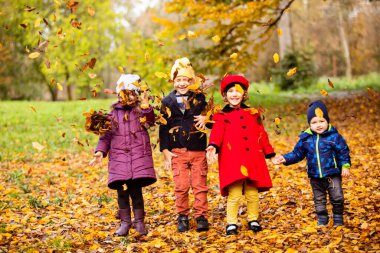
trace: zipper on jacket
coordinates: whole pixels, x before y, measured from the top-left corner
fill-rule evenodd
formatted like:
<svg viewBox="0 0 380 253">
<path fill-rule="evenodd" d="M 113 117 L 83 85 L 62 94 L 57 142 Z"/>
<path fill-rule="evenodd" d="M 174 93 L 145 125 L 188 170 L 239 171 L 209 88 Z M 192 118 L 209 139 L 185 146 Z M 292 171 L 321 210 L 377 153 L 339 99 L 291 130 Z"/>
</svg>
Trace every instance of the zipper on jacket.
<svg viewBox="0 0 380 253">
<path fill-rule="evenodd" d="M 322 178 L 322 173 L 320 161 L 319 150 L 319 134 L 317 134 L 316 147 L 317 160 L 318 164 L 319 174 L 320 178 Z"/>
<path fill-rule="evenodd" d="M 335 166 L 336 169 L 337 167 L 337 165 L 336 160 L 334 155 L 333 159 Z"/>
</svg>

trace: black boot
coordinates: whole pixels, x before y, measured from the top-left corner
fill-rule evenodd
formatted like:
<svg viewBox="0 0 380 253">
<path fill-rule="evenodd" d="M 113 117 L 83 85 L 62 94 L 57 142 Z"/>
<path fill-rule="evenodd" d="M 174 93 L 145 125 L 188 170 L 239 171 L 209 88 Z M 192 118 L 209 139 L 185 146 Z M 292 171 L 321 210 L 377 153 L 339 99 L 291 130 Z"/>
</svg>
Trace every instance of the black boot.
<svg viewBox="0 0 380 253">
<path fill-rule="evenodd" d="M 226 228 L 226 235 L 234 235 L 238 234 L 237 228 L 238 230 L 238 228 L 236 224 L 228 224 Z"/>
<path fill-rule="evenodd" d="M 334 222 L 333 226 L 343 226 L 344 224 L 343 219 L 343 215 L 341 214 L 333 214 L 333 220 Z"/>
<path fill-rule="evenodd" d="M 318 215 L 318 221 L 317 225 L 319 226 L 323 226 L 327 225 L 329 221 L 329 217 L 326 215 Z"/>
<path fill-rule="evenodd" d="M 129 208 L 125 208 L 127 209 L 119 209 L 119 217 L 121 221 L 121 224 L 119 228 L 116 232 L 117 235 L 120 236 L 124 236 L 128 235 L 129 229 L 130 229 L 132 225 L 131 218 L 131 209 Z"/>
<path fill-rule="evenodd" d="M 177 226 L 178 232 L 184 232 L 189 230 L 189 223 L 188 216 L 186 215 L 179 215 L 178 220 L 178 228 Z"/>
<path fill-rule="evenodd" d="M 133 222 L 137 232 L 138 232 L 143 235 L 146 235 L 148 233 L 145 226 L 144 221 L 145 214 L 144 209 L 134 209 L 134 222 Z"/>
<path fill-rule="evenodd" d="M 202 215 L 196 218 L 197 225 L 197 229 L 195 229 L 199 232 L 204 231 L 208 231 L 209 229 L 209 225 L 207 219 Z"/>
</svg>

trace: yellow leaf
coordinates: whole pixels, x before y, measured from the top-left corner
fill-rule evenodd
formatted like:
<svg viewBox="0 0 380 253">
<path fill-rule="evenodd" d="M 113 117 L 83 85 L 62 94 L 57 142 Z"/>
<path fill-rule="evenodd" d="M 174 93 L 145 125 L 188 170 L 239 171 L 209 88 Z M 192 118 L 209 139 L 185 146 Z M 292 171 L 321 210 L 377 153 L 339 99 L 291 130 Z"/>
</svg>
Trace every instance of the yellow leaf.
<svg viewBox="0 0 380 253">
<path fill-rule="evenodd" d="M 362 223 L 363 224 L 359 227 L 362 229 L 367 229 L 369 226 L 367 222 L 366 222 Z"/>
<path fill-rule="evenodd" d="M 35 27 L 39 27 L 41 22 L 41 19 L 39 18 L 37 18 L 34 25 Z"/>
<path fill-rule="evenodd" d="M 221 38 L 217 35 L 216 35 L 212 37 L 212 39 L 215 43 L 219 43 L 220 39 Z"/>
<path fill-rule="evenodd" d="M 242 175 L 247 176 L 248 176 L 248 170 L 245 166 L 241 165 L 240 172 L 241 170 Z"/>
<path fill-rule="evenodd" d="M 124 74 L 124 70 L 123 67 L 119 66 L 117 67 L 120 73 L 123 74 Z"/>
<path fill-rule="evenodd" d="M 34 53 L 30 53 L 28 57 L 31 59 L 34 59 L 39 57 L 40 55 L 40 53 L 38 52 L 32 52 Z"/>
<path fill-rule="evenodd" d="M 143 123 L 141 124 L 146 123 L 147 119 L 146 120 L 146 116 L 140 118 L 140 123 Z"/>
<path fill-rule="evenodd" d="M 199 84 L 193 84 L 188 86 L 187 85 L 187 89 L 191 91 L 195 91 L 199 89 L 199 87 L 200 89 Z"/>
<path fill-rule="evenodd" d="M 61 91 L 63 91 L 63 86 L 59 83 L 57 83 L 57 89 Z"/>
<path fill-rule="evenodd" d="M 283 32 L 282 29 L 278 28 L 277 31 L 277 33 L 279 37 L 282 36 Z"/>
<path fill-rule="evenodd" d="M 326 90 L 322 89 L 321 88 L 320 93 L 324 96 L 328 96 L 328 92 Z"/>
<path fill-rule="evenodd" d="M 97 75 L 94 73 L 89 73 L 88 76 L 92 79 L 96 77 Z"/>
<path fill-rule="evenodd" d="M 142 84 L 140 88 L 141 88 L 141 91 L 147 91 L 149 88 L 147 84 L 145 83 L 146 84 Z"/>
<path fill-rule="evenodd" d="M 33 148 L 37 149 L 39 152 L 43 150 L 45 147 L 40 144 L 41 143 L 36 142 L 32 142 L 32 144 Z"/>
<path fill-rule="evenodd" d="M 128 114 L 126 112 L 124 115 L 124 120 L 127 121 L 128 121 Z"/>
<path fill-rule="evenodd" d="M 231 60 L 232 59 L 236 59 L 238 56 L 238 54 L 236 53 L 234 53 L 230 55 Z"/>
<path fill-rule="evenodd" d="M 191 39 L 192 38 L 196 38 L 197 36 L 195 32 L 189 30 L 187 34 L 187 37 Z"/>
<path fill-rule="evenodd" d="M 255 108 L 250 108 L 245 110 L 249 111 L 250 114 L 254 115 L 258 113 L 259 111 Z"/>
<path fill-rule="evenodd" d="M 87 10 L 90 16 L 94 16 L 95 14 L 95 9 L 91 7 L 87 7 L 89 8 Z"/>
<path fill-rule="evenodd" d="M 159 78 L 165 78 L 166 79 L 168 77 L 166 73 L 160 72 L 155 72 L 155 76 Z"/>
<path fill-rule="evenodd" d="M 183 40 L 188 36 L 186 34 L 183 34 L 179 36 L 178 38 L 179 40 Z"/>
<path fill-rule="evenodd" d="M 297 69 L 297 67 L 296 67 L 289 69 L 289 71 L 287 72 L 287 76 L 289 77 L 294 75 L 296 73 Z"/>
<path fill-rule="evenodd" d="M 278 63 L 280 59 L 280 57 L 278 53 L 276 53 L 273 55 L 273 59 L 275 63 Z"/>
<path fill-rule="evenodd" d="M 292 248 L 288 248 L 285 252 L 286 253 L 296 253 L 299 251 L 297 250 Z"/>
<path fill-rule="evenodd" d="M 139 87 L 141 86 L 139 82 L 137 81 L 136 81 L 132 83 L 134 86 Z"/>
<path fill-rule="evenodd" d="M 275 120 L 275 124 L 278 125 L 280 124 L 281 119 L 278 117 L 276 117 Z"/>
<path fill-rule="evenodd" d="M 167 113 L 169 119 L 171 116 L 171 111 L 169 107 L 164 108 L 166 109 L 166 113 Z"/>
<path fill-rule="evenodd" d="M 235 87 L 236 91 L 242 94 L 244 94 L 244 91 L 242 87 L 240 86 L 242 85 L 236 84 L 235 83 Z"/>
<path fill-rule="evenodd" d="M 305 227 L 307 228 L 303 231 L 310 233 L 317 233 L 317 230 L 313 227 Z"/>
<path fill-rule="evenodd" d="M 315 111 L 315 115 L 318 117 L 323 118 L 324 114 L 322 110 L 320 108 L 316 108 Z"/>
</svg>

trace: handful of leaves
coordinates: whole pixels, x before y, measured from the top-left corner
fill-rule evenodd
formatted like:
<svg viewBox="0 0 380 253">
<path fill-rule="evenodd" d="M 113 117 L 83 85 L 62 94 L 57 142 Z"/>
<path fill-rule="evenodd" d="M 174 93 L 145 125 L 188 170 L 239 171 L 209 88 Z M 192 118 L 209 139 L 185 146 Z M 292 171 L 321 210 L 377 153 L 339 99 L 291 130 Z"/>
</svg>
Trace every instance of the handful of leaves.
<svg viewBox="0 0 380 253">
<path fill-rule="evenodd" d="M 92 109 L 90 110 L 92 111 L 83 113 L 86 119 L 85 126 L 86 131 L 94 133 L 94 134 L 103 136 L 106 132 L 110 132 L 112 129 L 112 127 L 116 127 L 117 123 L 108 117 L 106 112 L 103 110 L 95 111 Z"/>
</svg>

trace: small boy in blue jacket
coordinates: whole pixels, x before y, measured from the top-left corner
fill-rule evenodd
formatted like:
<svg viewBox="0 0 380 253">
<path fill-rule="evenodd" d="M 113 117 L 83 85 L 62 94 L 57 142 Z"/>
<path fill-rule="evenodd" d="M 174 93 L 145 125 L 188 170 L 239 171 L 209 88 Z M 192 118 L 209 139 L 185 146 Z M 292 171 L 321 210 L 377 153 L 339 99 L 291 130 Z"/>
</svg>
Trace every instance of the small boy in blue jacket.
<svg viewBox="0 0 380 253">
<path fill-rule="evenodd" d="M 344 199 L 342 187 L 342 177 L 349 177 L 351 164 L 349 150 L 345 140 L 330 123 L 327 108 L 325 104 L 320 100 L 310 103 L 307 113 L 307 119 L 310 127 L 299 135 L 300 138 L 293 151 L 277 158 L 277 164 L 291 165 L 300 162 L 306 157 L 308 170 L 307 170 L 313 192 L 315 208 L 318 218 L 318 225 L 323 226 L 328 224 L 329 218 L 326 206 L 327 199 L 325 195 L 329 194 L 330 203 L 332 204 L 334 226 L 343 226 L 343 221 Z"/>
</svg>

